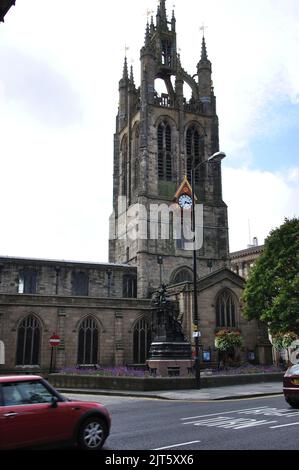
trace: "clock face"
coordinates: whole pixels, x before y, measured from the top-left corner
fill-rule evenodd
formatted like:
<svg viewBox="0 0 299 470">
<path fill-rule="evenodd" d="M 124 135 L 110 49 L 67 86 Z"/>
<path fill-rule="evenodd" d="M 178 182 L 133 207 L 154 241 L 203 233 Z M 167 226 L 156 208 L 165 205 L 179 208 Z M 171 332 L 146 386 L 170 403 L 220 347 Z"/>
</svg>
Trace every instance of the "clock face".
<svg viewBox="0 0 299 470">
<path fill-rule="evenodd" d="M 179 206 L 183 209 L 190 209 L 192 206 L 192 197 L 190 195 L 186 194 L 182 194 L 179 198 L 178 201 Z"/>
</svg>

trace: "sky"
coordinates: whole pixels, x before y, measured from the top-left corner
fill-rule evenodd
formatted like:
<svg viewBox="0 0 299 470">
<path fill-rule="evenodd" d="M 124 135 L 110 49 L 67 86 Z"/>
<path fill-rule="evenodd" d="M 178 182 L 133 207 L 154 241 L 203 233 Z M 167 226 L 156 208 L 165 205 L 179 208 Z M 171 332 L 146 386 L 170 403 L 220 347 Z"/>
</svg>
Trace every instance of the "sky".
<svg viewBox="0 0 299 470">
<path fill-rule="evenodd" d="M 94 0 L 17 0 L 0 26 L 0 197 L 1 205 L 0 228 L 0 255 L 9 256 L 103 262 L 108 261 L 108 221 L 112 208 L 113 139 L 118 103 L 118 82 L 121 77 L 126 45 L 128 62 L 134 66 L 135 82 L 139 85 L 139 55 L 143 42 L 148 12 L 157 8 L 156 0 L 135 0 L 107 2 Z M 169 15 L 174 5 L 177 22 L 178 45 L 183 66 L 191 76 L 195 73 L 201 50 L 202 24 L 206 26 L 205 33 L 209 57 L 213 66 L 213 76 L 220 127 L 220 148 L 228 156 L 223 162 L 223 197 L 228 206 L 231 251 L 244 249 L 255 236 L 261 245 L 271 230 L 282 224 L 285 217 L 299 216 L 299 0 L 168 0 L 167 5 Z"/>
</svg>

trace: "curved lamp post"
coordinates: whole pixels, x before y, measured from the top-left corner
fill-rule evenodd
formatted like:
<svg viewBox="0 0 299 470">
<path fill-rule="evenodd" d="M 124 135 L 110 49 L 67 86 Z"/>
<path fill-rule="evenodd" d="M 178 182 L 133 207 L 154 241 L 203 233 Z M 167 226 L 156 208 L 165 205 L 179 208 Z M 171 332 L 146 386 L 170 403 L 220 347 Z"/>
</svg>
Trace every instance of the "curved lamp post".
<svg viewBox="0 0 299 470">
<path fill-rule="evenodd" d="M 193 244 L 193 321 L 196 326 L 195 347 L 195 369 L 196 387 L 200 389 L 200 368 L 199 345 L 199 319 L 198 310 L 197 287 L 197 271 L 196 248 L 196 239 L 195 241 L 196 233 L 195 206 L 195 172 L 200 166 L 205 164 L 209 164 L 213 162 L 220 162 L 227 155 L 223 152 L 217 152 L 211 156 L 206 160 L 201 162 L 194 166 L 194 158 L 193 161 L 193 165 L 191 171 L 192 200 L 192 231 L 194 235 Z"/>
</svg>

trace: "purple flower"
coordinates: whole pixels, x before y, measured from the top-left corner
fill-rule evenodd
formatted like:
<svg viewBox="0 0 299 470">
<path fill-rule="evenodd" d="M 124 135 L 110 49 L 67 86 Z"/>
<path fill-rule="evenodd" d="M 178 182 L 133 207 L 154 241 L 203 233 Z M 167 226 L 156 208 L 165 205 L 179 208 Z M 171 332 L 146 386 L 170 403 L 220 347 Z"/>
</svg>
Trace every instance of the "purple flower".
<svg viewBox="0 0 299 470">
<path fill-rule="evenodd" d="M 65 367 L 59 370 L 59 373 L 69 375 L 92 375 L 96 376 L 119 377 L 148 377 L 150 373 L 146 370 L 141 370 L 123 366 L 111 367 L 103 367 L 95 366 L 97 367 L 68 366 L 70 367 Z"/>
</svg>

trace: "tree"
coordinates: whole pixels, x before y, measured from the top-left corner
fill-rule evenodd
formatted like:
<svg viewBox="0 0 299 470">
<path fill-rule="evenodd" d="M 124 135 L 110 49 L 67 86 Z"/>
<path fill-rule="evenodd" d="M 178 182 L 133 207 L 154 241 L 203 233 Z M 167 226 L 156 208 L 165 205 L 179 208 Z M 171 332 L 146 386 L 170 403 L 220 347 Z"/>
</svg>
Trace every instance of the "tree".
<svg viewBox="0 0 299 470">
<path fill-rule="evenodd" d="M 275 350 L 281 352 L 279 351 L 285 350 L 287 354 L 287 359 L 289 364 L 290 362 L 290 349 L 293 344 L 297 339 L 298 341 L 298 336 L 293 332 L 289 332 L 285 333 L 277 333 L 272 339 L 272 343 Z"/>
<path fill-rule="evenodd" d="M 272 231 L 266 240 L 264 249 L 262 254 L 252 269 L 243 294 L 244 309 L 242 314 L 249 320 L 254 319 L 258 319 L 268 324 L 270 331 L 273 336 L 279 333 L 293 332 L 299 335 L 299 219 L 294 218 L 292 219 L 286 219 L 283 225 Z"/>
</svg>

